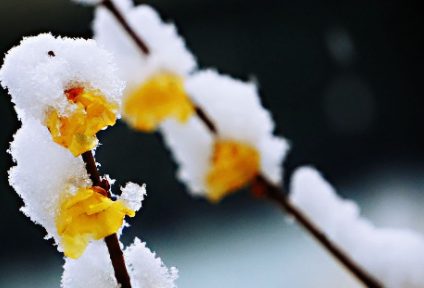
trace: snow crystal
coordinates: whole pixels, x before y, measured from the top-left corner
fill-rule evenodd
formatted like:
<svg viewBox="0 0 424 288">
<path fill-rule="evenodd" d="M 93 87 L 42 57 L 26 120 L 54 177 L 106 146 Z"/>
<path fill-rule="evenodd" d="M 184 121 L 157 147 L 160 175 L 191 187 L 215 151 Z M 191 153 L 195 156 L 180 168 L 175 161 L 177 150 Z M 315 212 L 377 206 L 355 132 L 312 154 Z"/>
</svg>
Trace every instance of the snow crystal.
<svg viewBox="0 0 424 288">
<path fill-rule="evenodd" d="M 75 260 L 68 258 L 67 257 L 64 266 L 64 271 L 62 277 L 61 287 L 66 288 L 84 288 L 91 287 L 114 288 L 119 288 L 117 283 L 107 247 L 104 241 L 92 241 L 87 248 L 83 255 L 79 259 Z"/>
<path fill-rule="evenodd" d="M 104 241 L 97 241 L 90 244 L 82 257 L 76 260 L 68 259 L 67 257 L 64 267 L 64 272 L 62 278 L 62 288 L 78 288 L 93 287 L 118 288 L 108 251 Z M 178 277 L 176 268 L 169 268 L 165 267 L 160 258 L 156 258 L 156 255 L 149 250 L 146 245 L 136 238 L 134 244 L 125 249 L 124 255 L 128 271 L 130 275 L 132 288 L 176 288 L 175 281 Z"/>
<path fill-rule="evenodd" d="M 142 243 L 137 237 L 133 244 L 124 250 L 125 259 L 130 267 L 130 273 L 133 288 L 176 288 L 175 280 L 178 278 L 178 273 L 177 269 L 173 267 L 169 269 L 164 265 L 160 258 L 156 258 L 155 252 L 154 254 L 146 247 L 146 243 Z"/>
<path fill-rule="evenodd" d="M 321 229 L 326 233 L 328 237 L 357 262 L 389 288 L 416 288 L 424 286 L 424 273 L 421 268 L 424 264 L 424 238 L 415 232 L 405 229 L 378 228 L 360 216 L 360 210 L 355 202 L 341 199 L 330 184 L 326 182 L 318 172 L 312 168 L 304 167 L 297 170 L 292 178 L 290 200 L 298 207 Z"/>
<path fill-rule="evenodd" d="M 137 184 L 129 182 L 123 189 L 121 186 L 122 195 L 118 198 L 121 200 L 125 201 L 129 208 L 135 211 L 139 211 L 142 206 L 142 201 L 143 201 L 146 194 L 146 185 L 140 186 Z"/>
<path fill-rule="evenodd" d="M 37 122 L 28 121 L 23 124 L 22 128 L 18 130 L 11 145 L 10 152 L 17 166 L 11 168 L 9 172 L 9 182 L 23 200 L 25 205 L 22 210 L 32 221 L 43 226 L 48 232 L 47 238 L 53 237 L 58 245 L 61 240 L 57 234 L 56 224 L 56 220 L 61 194 L 67 191 L 75 193 L 78 188 L 92 185 L 85 169 L 85 165 L 81 158 L 75 158 L 68 150 L 53 142 L 50 133 L 46 127 Z"/>
<path fill-rule="evenodd" d="M 174 25 L 163 22 L 158 14 L 153 8 L 146 5 L 140 5 L 134 7 L 131 0 L 118 0 L 113 1 L 123 14 L 131 26 L 147 45 L 151 53 L 147 56 L 143 54 L 126 32 L 107 9 L 101 6 L 96 9 L 96 14 L 94 24 L 94 37 L 96 41 L 110 51 L 114 53 L 116 63 L 118 64 L 121 77 L 127 81 L 127 87 L 124 92 L 124 95 L 131 95 L 133 91 L 140 87 L 146 79 L 156 73 L 166 72 L 181 76 L 185 76 L 196 68 L 196 62 L 193 55 L 187 50 L 184 40 L 179 36 Z"/>
<path fill-rule="evenodd" d="M 113 63 L 111 54 L 98 47 L 95 41 L 91 40 L 63 38 L 56 38 L 49 34 L 40 34 L 40 36 L 24 38 L 19 45 L 8 52 L 5 58 L 3 66 L 0 71 L 1 84 L 8 89 L 14 103 L 19 119 L 32 118 L 44 123 L 49 109 L 53 108 L 62 116 L 68 116 L 75 107 L 64 95 L 64 91 L 75 86 L 82 86 L 90 90 L 100 90 L 108 102 L 120 103 L 121 93 L 125 84 L 116 77 L 116 67 Z"/>
<path fill-rule="evenodd" d="M 186 90 L 196 104 L 203 110 L 216 126 L 219 139 L 235 141 L 249 145 L 257 150 L 260 155 L 260 172 L 273 183 L 278 184 L 281 180 L 282 170 L 281 165 L 288 149 L 288 143 L 282 138 L 273 135 L 274 125 L 269 112 L 262 107 L 258 94 L 257 87 L 252 83 L 246 83 L 218 73 L 212 70 L 198 72 L 188 78 L 186 82 Z M 213 151 L 214 140 L 203 123 L 195 118 L 190 120 L 188 124 L 182 125 L 170 120 L 161 125 L 165 140 L 172 151 L 176 160 L 180 164 L 179 171 L 179 178 L 188 184 L 191 191 L 196 194 L 207 194 L 204 181 L 210 167 L 210 161 Z"/>
</svg>

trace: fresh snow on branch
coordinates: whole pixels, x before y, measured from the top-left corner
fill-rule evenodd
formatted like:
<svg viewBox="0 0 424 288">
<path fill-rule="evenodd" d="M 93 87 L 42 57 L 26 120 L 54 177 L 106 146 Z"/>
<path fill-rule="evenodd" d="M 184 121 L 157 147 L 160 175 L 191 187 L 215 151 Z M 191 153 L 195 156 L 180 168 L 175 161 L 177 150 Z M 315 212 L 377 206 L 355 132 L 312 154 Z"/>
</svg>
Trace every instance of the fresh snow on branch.
<svg viewBox="0 0 424 288">
<path fill-rule="evenodd" d="M 89 287 L 118 288 L 113 269 L 108 253 L 106 245 L 103 241 L 97 241 L 91 243 L 82 257 L 76 260 L 66 258 L 66 262 L 64 266 L 64 272 L 62 278 L 62 288 L 82 288 Z M 133 244 L 124 250 L 125 260 L 130 276 L 133 288 L 176 288 L 175 280 L 179 277 L 177 269 L 173 267 L 169 269 L 164 265 L 160 258 L 156 258 L 156 255 L 147 248 L 145 243 L 136 238 Z"/>
<path fill-rule="evenodd" d="M 292 178 L 290 198 L 293 204 L 300 208 L 327 236 L 355 261 L 382 282 L 388 288 L 415 288 L 424 287 L 424 238 L 415 232 L 405 229 L 377 228 L 367 220 L 361 217 L 359 208 L 355 202 L 340 198 L 330 184 L 323 179 L 319 172 L 309 167 L 302 167 L 297 170 Z"/>
</svg>

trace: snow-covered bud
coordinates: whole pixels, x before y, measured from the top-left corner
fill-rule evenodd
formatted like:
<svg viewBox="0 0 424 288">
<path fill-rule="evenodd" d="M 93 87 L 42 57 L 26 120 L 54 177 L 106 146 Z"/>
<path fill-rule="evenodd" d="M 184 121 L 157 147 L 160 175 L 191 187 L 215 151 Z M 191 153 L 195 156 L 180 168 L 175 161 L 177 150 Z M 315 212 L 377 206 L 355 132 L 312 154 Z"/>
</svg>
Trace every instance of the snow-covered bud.
<svg viewBox="0 0 424 288">
<path fill-rule="evenodd" d="M 413 288 L 424 287 L 424 273 L 421 268 L 424 264 L 424 238 L 415 232 L 405 229 L 377 228 L 367 220 L 361 217 L 359 208 L 355 202 L 342 199 L 338 196 L 331 185 L 324 180 L 318 171 L 308 167 L 302 167 L 295 172 L 291 184 L 291 193 L 290 198 L 293 204 L 302 210 L 327 236 L 356 262 L 382 282 L 386 288 Z"/>
<path fill-rule="evenodd" d="M 217 137 L 213 137 L 204 124 L 195 116 L 185 126 L 173 121 L 168 121 L 161 126 L 166 141 L 176 160 L 180 165 L 178 175 L 181 180 L 186 183 L 193 194 L 204 196 L 213 201 L 218 201 L 226 195 L 250 184 L 260 174 L 273 183 L 278 184 L 281 180 L 281 165 L 289 146 L 284 139 L 273 135 L 274 125 L 269 112 L 261 106 L 256 86 L 252 83 L 247 83 L 221 75 L 214 71 L 209 70 L 196 73 L 188 78 L 186 85 L 186 89 L 193 99 L 204 111 L 216 126 L 218 133 Z"/>
<path fill-rule="evenodd" d="M 193 56 L 186 47 L 184 41 L 178 34 L 174 25 L 163 22 L 157 12 L 152 8 L 146 5 L 133 6 L 130 0 L 118 0 L 113 1 L 140 39 L 148 46 L 149 54 L 143 53 L 134 41 L 105 7 L 99 6 L 96 10 L 94 25 L 94 37 L 96 41 L 110 51 L 114 53 L 115 59 L 120 69 L 119 72 L 121 77 L 126 80 L 127 86 L 124 92 L 122 111 L 123 118 L 129 125 L 138 130 L 145 131 L 153 131 L 165 120 L 171 118 L 186 122 L 194 112 L 193 106 L 184 88 L 185 80 L 188 74 L 194 70 L 197 65 Z"/>
<path fill-rule="evenodd" d="M 122 91 L 125 85 L 116 75 L 116 68 L 113 63 L 111 54 L 98 47 L 95 41 L 91 40 L 60 38 L 56 38 L 49 34 L 42 34 L 35 37 L 24 38 L 18 46 L 10 50 L 7 54 L 0 75 L 1 84 L 8 89 L 19 117 L 23 122 L 32 121 L 37 121 L 48 127 L 55 142 L 71 151 L 75 157 L 96 147 L 98 143 L 96 133 L 110 125 L 114 125 L 118 113 Z"/>
</svg>

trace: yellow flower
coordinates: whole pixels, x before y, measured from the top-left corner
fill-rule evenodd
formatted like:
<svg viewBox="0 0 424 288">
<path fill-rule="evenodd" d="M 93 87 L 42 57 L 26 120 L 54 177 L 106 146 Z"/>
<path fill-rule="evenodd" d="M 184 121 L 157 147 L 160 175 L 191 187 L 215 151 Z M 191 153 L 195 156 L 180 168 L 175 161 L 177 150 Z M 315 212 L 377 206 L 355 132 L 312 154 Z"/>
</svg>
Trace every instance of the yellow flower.
<svg viewBox="0 0 424 288">
<path fill-rule="evenodd" d="M 89 187 L 87 188 L 80 188 L 75 195 L 71 196 L 66 193 L 56 220 L 56 226 L 63 245 L 65 256 L 75 259 L 79 258 L 83 253 L 91 239 L 98 240 L 102 239 L 117 232 L 122 225 L 124 217 L 127 215 L 131 217 L 135 217 L 135 212 L 127 207 L 122 200 L 112 201 L 107 195 L 106 191 L 99 187 Z"/>
<path fill-rule="evenodd" d="M 118 108 L 118 103 L 108 103 L 103 95 L 98 91 L 85 91 L 84 88 L 79 87 L 64 91 L 68 100 L 77 106 L 70 117 L 61 117 L 55 110 L 51 112 L 46 122 L 46 124 L 52 135 L 54 142 L 70 150 L 75 157 L 96 147 L 98 143 L 96 133 L 108 126 L 114 125 L 116 121 L 116 111 Z"/>
<path fill-rule="evenodd" d="M 185 91 L 183 78 L 176 75 L 165 73 L 161 73 L 150 78 L 137 90 L 133 93 L 124 101 L 123 110 L 123 118 L 135 129 L 147 132 L 154 131 L 162 121 L 168 118 L 174 118 L 184 124 L 194 112 L 194 108 Z"/>
<path fill-rule="evenodd" d="M 229 141 L 217 141 L 214 146 L 214 152 L 212 160 L 212 166 L 207 177 L 208 197 L 210 201 L 217 202 L 227 195 L 250 184 L 259 173 L 259 166 L 260 156 L 257 150 L 247 145 L 240 143 Z"/>
</svg>

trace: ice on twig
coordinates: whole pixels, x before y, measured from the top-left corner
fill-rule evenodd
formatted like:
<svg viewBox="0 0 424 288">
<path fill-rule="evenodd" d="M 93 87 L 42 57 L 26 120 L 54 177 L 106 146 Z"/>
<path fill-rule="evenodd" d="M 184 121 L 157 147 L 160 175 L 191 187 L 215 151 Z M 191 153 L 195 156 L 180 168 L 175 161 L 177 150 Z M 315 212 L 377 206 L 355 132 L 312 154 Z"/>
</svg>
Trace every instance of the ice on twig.
<svg viewBox="0 0 424 288">
<path fill-rule="evenodd" d="M 355 202 L 349 200 L 345 200 L 338 196 L 331 185 L 323 179 L 319 172 L 309 167 L 302 167 L 295 172 L 291 184 L 291 192 L 290 199 L 294 205 L 298 207 L 337 245 L 355 261 L 379 280 L 388 288 L 418 288 L 424 286 L 424 242 L 424 238 L 416 232 L 406 229 L 378 228 L 361 216 L 359 208 Z"/>
</svg>

